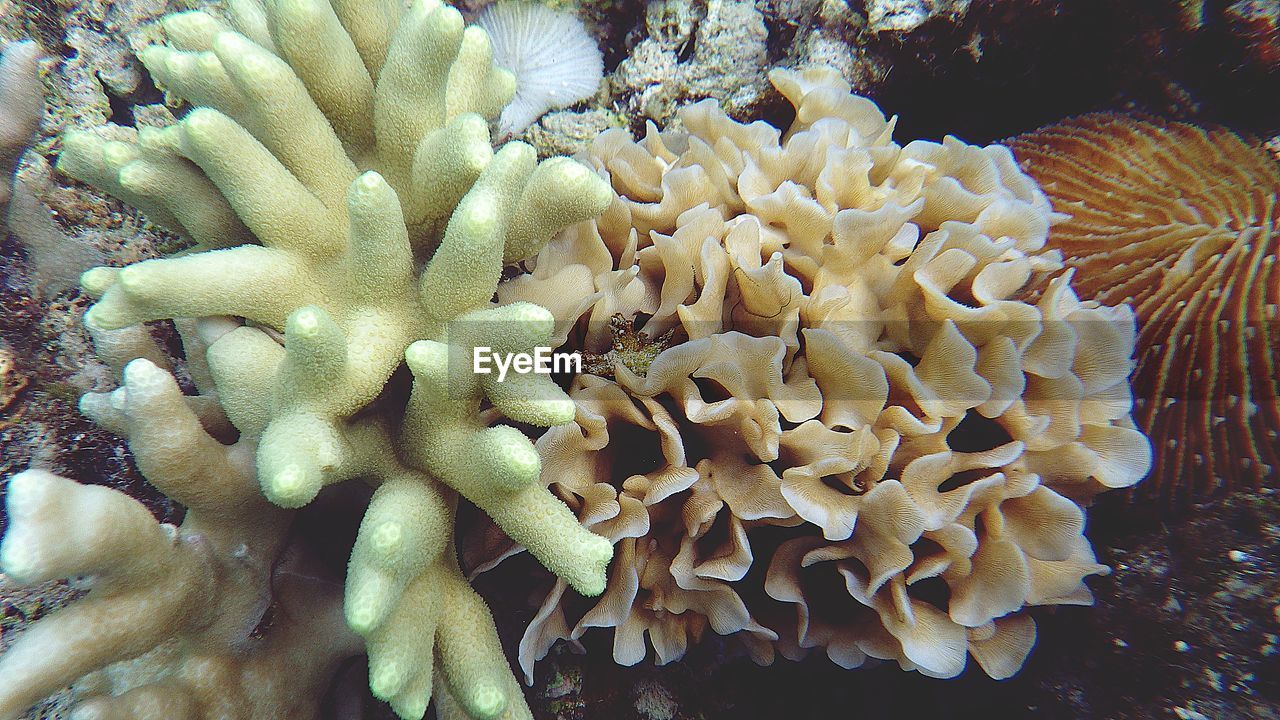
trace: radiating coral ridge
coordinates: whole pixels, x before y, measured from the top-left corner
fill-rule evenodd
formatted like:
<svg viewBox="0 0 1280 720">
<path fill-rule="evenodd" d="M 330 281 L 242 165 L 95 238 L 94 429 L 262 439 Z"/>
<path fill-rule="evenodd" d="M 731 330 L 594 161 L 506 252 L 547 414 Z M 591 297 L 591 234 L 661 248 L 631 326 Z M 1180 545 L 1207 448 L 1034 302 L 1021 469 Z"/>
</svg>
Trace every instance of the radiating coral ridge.
<svg viewBox="0 0 1280 720">
<path fill-rule="evenodd" d="M 1008 143 L 1028 172 L 1041 181 L 1054 204 L 1073 216 L 1053 229 L 1048 244 L 1064 253 L 1064 262 L 1080 272 L 1079 292 L 1102 301 L 1132 303 L 1140 325 L 1134 390 L 1138 397 L 1135 420 L 1161 450 L 1141 494 L 1175 506 L 1198 502 L 1236 487 L 1275 484 L 1280 466 L 1280 380 L 1276 317 L 1280 303 L 1280 272 L 1276 267 L 1280 230 L 1275 208 L 1280 186 L 1280 169 L 1260 143 L 1244 139 L 1229 130 L 1101 112 L 1069 119 L 1013 139 Z"/>
<path fill-rule="evenodd" d="M 819 650 L 844 668 L 881 658 L 934 677 L 955 677 L 971 657 L 993 678 L 1009 677 L 1021 667 L 1036 638 L 1028 606 L 1092 603 L 1084 577 L 1104 572 L 1084 535 L 1084 505 L 1099 492 L 1138 483 L 1152 463 L 1149 442 L 1130 422 L 1134 322 L 1131 310 L 1078 299 L 1058 254 L 1045 249 L 1047 231 L 1062 218 L 1003 146 L 975 147 L 959 141 L 894 143 L 892 122 L 829 70 L 773 71 L 771 81 L 796 109 L 790 129 L 734 122 L 711 100 L 681 109 L 682 130 L 650 130 L 641 141 L 614 130 L 597 138 L 587 157 L 620 195 L 600 218 L 563 232 L 540 252 L 530 273 L 498 288 L 501 301 L 542 303 L 557 316 L 556 339 L 598 356 L 611 348 L 619 315 L 672 342 L 639 372 L 616 360 L 609 371 L 576 377 L 568 393 L 579 405 L 574 423 L 549 428 L 537 441 L 545 483 L 574 509 L 583 524 L 615 541 L 618 556 L 601 599 L 585 602 L 557 581 L 521 643 L 524 672 L 559 639 L 576 641 L 592 627 L 614 628 L 614 659 L 631 665 L 647 655 L 646 636 L 660 664 L 677 659 L 708 630 L 740 638 L 759 663 Z M 469 539 L 467 557 L 485 570 L 516 549 L 492 531 Z M 1037 271 L 1054 277 L 1035 305 L 1015 295 Z"/>
<path fill-rule="evenodd" d="M 282 564 L 283 540 L 256 540 L 288 529 L 288 517 L 330 487 L 354 479 L 374 487 L 346 572 L 343 615 L 368 650 L 371 689 L 405 718 L 422 718 L 434 696 L 440 717 L 529 718 L 483 602 L 461 575 L 452 547 L 457 493 L 469 498 L 578 591 L 601 593 L 612 544 L 580 525 L 568 507 L 539 484 L 540 461 L 531 441 L 511 426 L 488 427 L 477 414 L 485 401 L 514 421 L 544 427 L 571 421 L 574 404 L 548 377 L 527 375 L 502 383 L 449 371 L 477 345 L 524 353 L 553 333 L 553 315 L 530 303 L 492 305 L 504 264 L 536 254 L 557 231 L 603 211 L 611 196 L 607 183 L 575 161 L 559 157 L 540 162 L 527 144 L 491 148 L 488 125 L 513 94 L 511 74 L 493 65 L 487 35 L 435 0 L 359 2 L 343 0 L 232 0 L 226 20 L 198 11 L 165 18 L 169 44 L 144 49 L 140 57 L 162 90 L 193 107 L 172 127 L 139 129 L 132 141 L 109 140 L 97 129 L 67 135 L 58 168 L 123 200 L 195 245 L 177 256 L 86 272 L 81 283 L 97 300 L 84 318 L 104 357 L 124 368 L 124 386 L 109 396 L 86 396 L 81 407 L 105 426 L 127 433 L 146 477 L 189 509 L 173 551 L 139 505 L 118 494 L 35 472 L 15 477 L 8 496 L 12 525 L 4 540 L 3 569 L 20 580 L 86 575 L 94 588 L 87 599 L 35 626 L 0 662 L 22 672 L 0 672 L 0 716 L 13 716 L 31 702 L 106 665 L 167 649 L 160 680 L 143 684 L 158 717 L 296 717 L 306 710 L 262 710 L 290 699 L 288 683 L 235 698 L 214 701 L 178 682 L 191 663 L 204 662 L 211 622 L 255 627 L 266 605 L 222 602 L 229 592 L 270 600 L 269 573 L 243 579 L 219 569 L 211 574 L 229 585 L 173 589 L 157 579 L 235 563 L 246 553 L 267 568 Z M 171 378 L 148 363 L 164 355 L 144 340 L 139 324 L 168 318 L 187 326 L 187 363 L 202 369 L 199 397 L 183 398 Z M 86 695 L 118 694 L 97 717 L 140 717 L 130 683 L 84 684 Z M 65 559 L 45 547 L 73 516 L 58 512 L 75 506 L 93 520 Z M 81 620 L 88 611 L 116 615 L 114 634 L 96 637 Z M 329 633 L 317 628 L 287 652 L 325 647 Z M 163 385 L 164 410 L 135 403 Z M 414 383 L 397 397 L 396 371 L 405 365 Z M 161 612 L 148 593 L 161 593 L 174 613 Z"/>
</svg>

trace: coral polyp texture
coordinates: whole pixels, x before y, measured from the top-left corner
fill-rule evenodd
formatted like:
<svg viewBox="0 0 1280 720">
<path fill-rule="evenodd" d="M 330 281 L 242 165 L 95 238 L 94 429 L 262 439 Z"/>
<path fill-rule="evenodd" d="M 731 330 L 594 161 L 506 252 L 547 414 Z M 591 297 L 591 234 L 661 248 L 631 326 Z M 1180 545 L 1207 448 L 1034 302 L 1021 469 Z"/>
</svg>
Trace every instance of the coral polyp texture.
<svg viewBox="0 0 1280 720">
<path fill-rule="evenodd" d="M 339 483 L 358 480 L 374 488 L 350 557 L 341 610 L 368 652 L 371 690 L 406 718 L 421 718 L 433 696 L 441 717 L 529 718 L 485 605 L 461 575 L 452 547 L 457 494 L 467 497 L 575 588 L 590 595 L 602 592 L 612 545 L 579 524 L 570 509 L 539 483 L 540 461 L 530 440 L 510 426 L 489 427 L 478 415 L 482 401 L 522 424 L 545 427 L 572 420 L 574 404 L 547 376 L 521 376 L 504 383 L 464 371 L 475 345 L 526 353 L 553 333 L 552 313 L 531 304 L 491 305 L 504 264 L 533 255 L 562 227 L 591 218 L 610 202 L 609 186 L 585 166 L 563 157 L 538 162 L 532 147 L 514 142 L 493 151 L 487 126 L 512 96 L 513 76 L 493 64 L 487 35 L 435 0 L 234 2 L 226 20 L 200 11 L 170 15 L 162 23 L 170 44 L 147 47 L 140 57 L 161 89 L 194 107 L 168 127 L 79 131 L 65 136 L 58 169 L 114 195 L 194 245 L 177 256 L 85 272 L 81 284 L 97 300 L 84 317 L 103 354 L 119 367 L 134 357 L 161 358 L 138 324 L 175 318 L 187 339 L 187 363 L 200 370 L 199 395 L 183 399 L 172 379 L 141 359 L 125 366 L 121 391 L 82 400 L 82 409 L 108 427 L 127 433 L 146 477 L 189 509 L 180 529 L 164 529 L 120 494 L 32 471 L 11 483 L 3 570 L 23 581 L 82 575 L 91 588 L 88 598 L 32 627 L 0 661 L 0 717 L 13 717 L 33 701 L 102 668 L 118 682 L 82 684 L 94 707 L 153 707 L 157 717 L 302 717 L 308 711 L 280 703 L 311 703 L 317 677 L 285 666 L 313 667 L 341 637 L 293 612 L 279 649 L 247 654 L 246 639 L 270 605 L 298 584 L 272 584 L 272 571 L 286 566 L 288 515 Z M 212 699 L 205 667 L 220 662 L 245 690 Z M 112 663 L 161 655 L 162 670 L 114 673 Z M 93 619 L 110 616 L 110 634 L 92 627 Z M 114 708 L 91 717 L 138 716 Z M 276 674 L 290 681 L 251 686 Z"/>
<path fill-rule="evenodd" d="M 581 598 L 557 580 L 521 643 L 520 662 L 531 680 L 534 661 L 560 639 L 577 640 L 592 627 L 613 628 L 615 660 L 631 665 L 647 655 L 646 634 L 659 662 L 674 661 L 709 630 L 741 639 L 754 659 L 798 658 L 815 649 L 849 669 L 877 657 L 934 677 L 955 677 L 972 657 L 991 677 L 1006 678 L 1020 669 L 1037 635 L 1028 606 L 1092 603 L 1084 578 L 1104 572 L 1084 535 L 1084 504 L 1102 491 L 1134 485 L 1150 468 L 1151 446 L 1129 419 L 1134 322 L 1131 310 L 1078 299 L 1058 255 L 1044 246 L 1051 226 L 1062 219 L 1004 146 L 892 141 L 893 123 L 830 70 L 772 71 L 771 81 L 796 109 L 789 129 L 731 121 L 713 100 L 680 110 L 681 130 L 650 130 L 641 141 L 613 130 L 599 137 L 586 156 L 620 195 L 600 218 L 560 234 L 537 255 L 532 272 L 498 288 L 501 302 L 541 302 L 557 316 L 557 341 L 613 361 L 611 368 L 575 378 L 569 392 L 579 406 L 575 422 L 550 428 L 537 440 L 545 483 L 576 511 L 581 522 L 617 544 L 608 586 L 598 602 Z M 470 537 L 466 556 L 484 570 L 519 549 L 493 531 Z M 1054 274 L 1049 288 L 1034 305 L 1014 298 L 1038 271 Z"/>
<path fill-rule="evenodd" d="M 1245 140 L 1229 130 L 1111 114 L 1094 114 L 1068 120 L 1016 138 L 1009 143 L 1025 170 L 1039 180 L 1056 207 L 1072 217 L 1051 230 L 1049 245 L 1062 251 L 1066 264 L 1079 270 L 1077 286 L 1082 295 L 1104 302 L 1132 304 L 1139 320 L 1138 364 L 1133 383 L 1137 421 L 1160 450 L 1147 491 L 1175 503 L 1204 499 L 1234 486 L 1274 485 L 1280 465 L 1280 359 L 1277 314 L 1280 303 L 1280 223 L 1277 219 L 1280 168 L 1260 143 Z"/>
</svg>

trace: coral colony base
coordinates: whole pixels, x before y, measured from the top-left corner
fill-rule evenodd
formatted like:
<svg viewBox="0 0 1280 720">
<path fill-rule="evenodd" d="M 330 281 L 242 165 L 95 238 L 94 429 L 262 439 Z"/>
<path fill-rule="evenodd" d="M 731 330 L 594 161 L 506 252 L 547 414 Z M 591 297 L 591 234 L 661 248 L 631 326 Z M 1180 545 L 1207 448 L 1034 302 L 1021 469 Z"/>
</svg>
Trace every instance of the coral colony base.
<svg viewBox="0 0 1280 720">
<path fill-rule="evenodd" d="M 1059 216 L 1004 148 L 891 140 L 893 124 L 828 70 L 774 71 L 771 80 L 798 112 L 789 130 L 730 121 L 713 101 L 682 109 L 683 131 L 602 134 L 581 163 L 559 157 L 541 162 L 520 142 L 492 149 L 487 125 L 513 96 L 513 76 L 493 64 L 487 35 L 435 0 L 231 0 L 228 21 L 197 11 L 166 17 L 167 44 L 141 53 L 158 85 L 196 108 L 166 129 L 82 131 L 65 136 L 58 168 L 133 205 L 195 246 L 170 258 L 86 272 L 82 285 L 97 301 L 84 317 L 102 359 L 120 373 L 120 389 L 82 398 L 82 412 L 126 438 L 142 473 L 187 510 L 180 526 L 157 523 L 141 504 L 121 493 L 32 469 L 10 479 L 0 567 L 21 584 L 71 577 L 88 595 L 27 629 L 0 660 L 0 718 L 16 718 L 37 700 L 73 683 L 79 719 L 314 718 L 341 662 L 367 652 L 370 688 L 402 717 L 479 718 L 531 718 L 483 602 L 464 578 L 453 549 L 459 495 L 477 505 L 493 524 L 463 543 L 480 570 L 526 548 L 558 579 L 519 647 L 525 674 L 556 640 L 615 627 L 614 659 L 630 665 L 646 656 L 646 633 L 660 663 L 676 659 L 708 629 L 740 638 L 759 662 L 819 649 L 845 668 L 879 657 L 935 677 L 958 675 L 971 657 L 993 678 L 1016 673 L 1036 638 L 1027 606 L 1091 602 L 1083 577 L 1102 572 L 1084 535 L 1083 505 L 1099 491 L 1137 483 L 1152 462 L 1146 438 L 1129 421 L 1134 320 L 1129 310 L 1077 299 L 1045 235 Z M 322 553 L 300 520 L 334 495 L 361 485 L 372 488 L 344 578 L 324 571 Z M 543 373 L 471 373 L 477 350 L 514 358 L 561 346 L 593 361 L 564 391 Z M 171 318 L 183 342 L 188 395 L 143 323 Z M 1017 299 L 1034 272 L 1054 275 L 1035 305 Z M 531 272 L 501 282 L 503 265 L 528 259 Z"/>
</svg>

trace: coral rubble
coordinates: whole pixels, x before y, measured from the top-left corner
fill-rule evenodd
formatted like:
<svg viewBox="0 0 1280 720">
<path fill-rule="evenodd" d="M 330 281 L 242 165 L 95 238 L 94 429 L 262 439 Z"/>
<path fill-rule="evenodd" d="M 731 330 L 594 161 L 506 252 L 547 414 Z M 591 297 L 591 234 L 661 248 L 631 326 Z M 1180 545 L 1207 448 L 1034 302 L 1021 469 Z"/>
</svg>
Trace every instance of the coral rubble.
<svg viewBox="0 0 1280 720">
<path fill-rule="evenodd" d="M 586 155 L 620 195 L 599 220 L 566 230 L 538 254 L 531 273 L 499 287 L 499 300 L 542 302 L 557 316 L 557 337 L 598 357 L 615 345 L 617 315 L 636 319 L 648 336 L 678 338 L 637 372 L 618 356 L 608 377 L 578 375 L 569 391 L 579 406 L 575 423 L 548 429 L 536 443 L 544 459 L 543 481 L 576 510 L 582 523 L 617 543 L 617 555 L 604 596 L 586 603 L 558 581 L 521 642 L 524 671 L 558 639 L 578 639 L 593 626 L 614 628 L 614 659 L 629 665 L 644 657 L 646 633 L 660 663 L 677 659 L 708 629 L 737 636 L 760 663 L 819 649 L 844 668 L 879 657 L 939 678 L 959 674 L 970 655 L 994 678 L 1017 672 L 1036 637 L 1027 606 L 1091 603 L 1083 578 L 1103 571 L 1083 534 L 1083 504 L 1103 490 L 1136 484 L 1150 467 L 1150 444 L 1129 420 L 1134 321 L 1130 310 L 1077 299 L 1057 254 L 1044 247 L 1050 225 L 1062 219 L 1005 147 L 917 141 L 901 146 L 891 140 L 893 124 L 830 70 L 772 71 L 771 81 L 795 107 L 796 119 L 785 133 L 764 123 L 737 124 L 712 100 L 680 110 L 681 130 L 651 131 L 639 142 L 617 130 L 604 133 Z M 516 549 L 488 534 L 475 537 L 468 554 L 485 570 Z M 1055 273 L 1050 289 L 1034 305 L 1015 298 L 1037 271 Z"/>
<path fill-rule="evenodd" d="M 734 113 L 742 113 L 758 101 L 767 86 L 763 79 L 767 58 L 767 30 L 762 13 L 751 3 L 740 0 L 706 3 L 691 3 L 684 0 L 660 0 L 647 4 L 643 13 L 647 36 L 634 46 L 613 77 L 614 90 L 629 116 L 648 118 L 661 122 L 671 118 L 679 104 L 710 97 L 720 98 Z"/>
<path fill-rule="evenodd" d="M 1271 71 L 1280 66 L 1280 3 L 1275 0 L 1236 0 L 1225 7 L 1222 12 L 1228 26 L 1244 47 L 1247 58 Z"/>
<path fill-rule="evenodd" d="M 1200 500 L 1230 487 L 1274 483 L 1280 460 L 1280 392 L 1277 315 L 1280 304 L 1280 275 L 1275 264 L 1280 245 L 1277 199 L 1280 195 L 1280 167 L 1262 146 L 1226 129 L 1110 114 L 1094 114 L 1071 119 L 1016 138 L 1009 143 L 1025 170 L 1039 181 L 1057 208 L 1071 217 L 1050 230 L 1049 246 L 1061 250 L 1067 265 L 1079 269 L 1075 285 L 1083 295 L 1106 303 L 1131 303 L 1141 324 L 1134 387 L 1136 420 L 1159 450 L 1146 492 L 1159 493 L 1168 501 Z"/>
</svg>

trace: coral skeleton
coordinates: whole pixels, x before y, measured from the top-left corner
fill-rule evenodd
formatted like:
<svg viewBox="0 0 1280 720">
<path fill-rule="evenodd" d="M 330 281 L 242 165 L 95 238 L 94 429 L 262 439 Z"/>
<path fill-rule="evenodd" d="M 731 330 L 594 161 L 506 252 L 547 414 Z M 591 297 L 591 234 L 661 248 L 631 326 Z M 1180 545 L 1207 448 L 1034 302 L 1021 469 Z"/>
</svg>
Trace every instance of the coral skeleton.
<svg viewBox="0 0 1280 720">
<path fill-rule="evenodd" d="M 759 663 L 819 650 L 843 668 L 880 658 L 937 678 L 957 676 L 971 657 L 993 678 L 1009 677 L 1021 667 L 1036 638 L 1028 606 L 1092 603 L 1084 577 L 1104 572 L 1085 537 L 1083 505 L 1099 492 L 1138 483 L 1152 463 L 1149 442 L 1130 420 L 1135 318 L 1129 309 L 1077 299 L 1059 256 L 1044 245 L 1051 225 L 1063 219 L 1004 147 L 892 140 L 893 123 L 829 69 L 771 72 L 771 80 L 797 112 L 789 130 L 734 121 L 712 100 L 681 109 L 681 130 L 650 130 L 639 142 L 620 129 L 601 134 L 586 156 L 620 195 L 601 217 L 560 234 L 537 255 L 532 272 L 498 288 L 502 302 L 540 302 L 557 316 L 557 340 L 597 356 L 611 350 L 617 315 L 640 322 L 647 336 L 675 338 L 638 373 L 617 354 L 609 372 L 576 377 L 568 392 L 579 405 L 575 423 L 550 428 L 538 440 L 544 483 L 575 509 L 581 522 L 617 544 L 608 586 L 597 602 L 582 602 L 563 580 L 556 582 L 521 642 L 520 663 L 531 683 L 534 662 L 559 640 L 577 641 L 592 628 L 613 628 L 615 660 L 632 665 L 646 656 L 645 634 L 660 663 L 676 660 L 709 629 L 739 638 Z M 485 571 L 518 549 L 492 530 L 468 539 L 467 562 Z M 1035 305 L 1016 298 L 1036 272 L 1053 277 Z"/>
<path fill-rule="evenodd" d="M 170 15 L 162 22 L 170 44 L 147 47 L 140 57 L 161 88 L 194 107 L 174 126 L 140 129 L 131 141 L 110 140 L 98 129 L 66 135 L 57 168 L 140 209 L 148 219 L 193 243 L 173 257 L 87 271 L 81 284 L 97 301 L 84 316 L 102 354 L 123 371 L 122 389 L 82 399 L 82 409 L 101 424 L 126 435 L 147 479 L 188 509 L 179 529 L 155 524 L 140 505 L 112 490 L 84 486 L 35 470 L 10 482 L 2 569 L 16 580 L 89 577 L 89 597 L 35 624 L 0 660 L 0 717 L 15 717 L 34 701 L 80 679 L 86 717 L 193 717 L 306 717 L 333 658 L 368 649 L 370 688 L 403 718 L 422 718 L 433 698 L 440 718 L 528 718 L 531 714 L 508 667 L 487 608 L 462 576 L 452 547 L 458 493 L 478 505 L 570 585 L 589 596 L 602 592 L 612 545 L 579 524 L 568 507 L 539 484 L 540 461 L 531 441 L 511 426 L 488 427 L 478 413 L 485 400 L 511 420 L 542 428 L 573 420 L 574 403 L 546 376 L 522 376 L 500 383 L 458 370 L 476 345 L 526 353 L 553 333 L 552 313 L 529 303 L 491 305 L 504 264 L 534 255 L 560 228 L 593 217 L 610 202 L 609 186 L 587 168 L 564 157 L 538 162 L 531 147 L 515 142 L 493 151 L 487 125 L 513 94 L 513 76 L 493 64 L 488 35 L 436 1 L 232 0 L 228 21 L 200 11 Z M 308 618 L 332 615 L 287 569 L 289 517 L 328 489 L 351 479 L 374 488 L 350 557 L 341 609 L 355 641 Z M 183 398 L 140 324 L 173 318 L 183 332 L 200 395 Z M 261 644 L 246 640 L 270 602 L 288 613 Z"/>
</svg>

